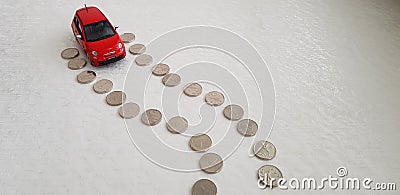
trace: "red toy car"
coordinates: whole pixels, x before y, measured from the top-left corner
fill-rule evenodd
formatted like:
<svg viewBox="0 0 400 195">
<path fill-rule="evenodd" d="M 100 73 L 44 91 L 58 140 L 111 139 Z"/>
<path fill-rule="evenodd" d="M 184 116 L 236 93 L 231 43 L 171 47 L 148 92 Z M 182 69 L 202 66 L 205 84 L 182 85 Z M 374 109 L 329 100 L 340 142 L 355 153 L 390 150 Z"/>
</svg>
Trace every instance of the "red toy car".
<svg viewBox="0 0 400 195">
<path fill-rule="evenodd" d="M 74 18 L 71 25 L 74 34 L 77 40 L 87 55 L 92 65 L 97 66 L 103 65 L 115 62 L 124 58 L 126 55 L 125 47 L 120 37 L 116 31 L 117 27 L 113 27 L 109 21 L 105 16 L 98 8 L 94 7 L 85 7 L 86 8 L 82 8 L 76 11 Z"/>
</svg>

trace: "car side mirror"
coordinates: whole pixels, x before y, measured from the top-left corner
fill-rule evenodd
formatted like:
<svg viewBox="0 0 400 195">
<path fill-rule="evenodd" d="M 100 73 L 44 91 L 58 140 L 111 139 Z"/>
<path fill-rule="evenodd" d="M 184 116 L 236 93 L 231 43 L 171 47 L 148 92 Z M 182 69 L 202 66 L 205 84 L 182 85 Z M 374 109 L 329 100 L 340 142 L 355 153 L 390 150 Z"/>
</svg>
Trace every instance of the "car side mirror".
<svg viewBox="0 0 400 195">
<path fill-rule="evenodd" d="M 119 27 L 120 26 L 116 25 L 114 26 L 115 30 L 119 28 Z"/>
<path fill-rule="evenodd" d="M 80 35 L 76 35 L 76 38 L 81 39 L 82 39 L 82 36 Z"/>
</svg>

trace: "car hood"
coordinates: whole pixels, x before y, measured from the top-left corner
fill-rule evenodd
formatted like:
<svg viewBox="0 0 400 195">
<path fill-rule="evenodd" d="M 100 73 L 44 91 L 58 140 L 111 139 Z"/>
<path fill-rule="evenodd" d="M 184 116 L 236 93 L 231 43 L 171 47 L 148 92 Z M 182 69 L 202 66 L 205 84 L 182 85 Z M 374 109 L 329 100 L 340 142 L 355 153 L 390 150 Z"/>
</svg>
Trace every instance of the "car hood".
<svg viewBox="0 0 400 195">
<path fill-rule="evenodd" d="M 108 38 L 93 42 L 87 42 L 87 45 L 90 50 L 93 50 L 97 52 L 104 52 L 109 50 L 112 49 L 116 48 L 118 43 L 121 42 L 120 38 L 118 34 L 115 34 L 115 35 Z"/>
</svg>

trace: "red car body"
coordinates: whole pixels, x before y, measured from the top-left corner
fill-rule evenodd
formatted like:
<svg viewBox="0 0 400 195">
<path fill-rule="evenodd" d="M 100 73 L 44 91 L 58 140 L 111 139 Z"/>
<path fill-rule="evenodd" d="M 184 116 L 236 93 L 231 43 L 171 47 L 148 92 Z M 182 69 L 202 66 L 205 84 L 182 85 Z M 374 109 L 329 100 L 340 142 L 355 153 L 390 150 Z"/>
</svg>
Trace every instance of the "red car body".
<svg viewBox="0 0 400 195">
<path fill-rule="evenodd" d="M 74 18 L 71 25 L 73 32 L 77 40 L 88 57 L 93 66 L 98 66 L 107 64 L 115 62 L 124 58 L 126 55 L 125 47 L 121 39 L 116 31 L 116 29 L 99 9 L 95 7 L 86 7 L 80 9 L 76 11 Z"/>
</svg>

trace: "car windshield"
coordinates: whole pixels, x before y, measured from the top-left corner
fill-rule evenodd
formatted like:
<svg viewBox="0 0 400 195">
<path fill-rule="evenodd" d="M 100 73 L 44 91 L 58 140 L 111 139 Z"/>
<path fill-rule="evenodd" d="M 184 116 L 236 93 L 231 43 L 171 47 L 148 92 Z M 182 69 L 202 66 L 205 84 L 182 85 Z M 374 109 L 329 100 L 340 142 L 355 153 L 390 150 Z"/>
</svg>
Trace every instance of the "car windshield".
<svg viewBox="0 0 400 195">
<path fill-rule="evenodd" d="M 92 42 L 100 40 L 105 39 L 114 35 L 115 35 L 115 32 L 107 20 L 103 20 L 103 21 L 98 22 L 87 25 L 84 26 L 85 35 L 88 42 Z"/>
</svg>

